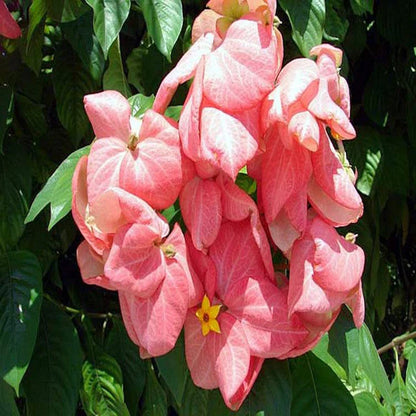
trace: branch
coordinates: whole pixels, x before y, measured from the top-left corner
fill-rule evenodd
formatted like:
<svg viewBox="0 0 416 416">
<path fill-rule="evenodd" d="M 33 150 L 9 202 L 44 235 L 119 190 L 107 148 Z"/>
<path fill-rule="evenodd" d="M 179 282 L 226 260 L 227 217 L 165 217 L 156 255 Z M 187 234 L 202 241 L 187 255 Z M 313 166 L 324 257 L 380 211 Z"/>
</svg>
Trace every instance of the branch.
<svg viewBox="0 0 416 416">
<path fill-rule="evenodd" d="M 115 316 L 117 316 L 118 315 L 108 312 L 109 313 L 104 313 L 84 312 L 84 311 L 72 308 L 61 303 L 52 298 L 49 294 L 45 293 L 44 292 L 43 296 L 64 311 L 71 314 L 76 315 L 87 316 L 92 318 L 105 319 L 110 319 Z"/>
<path fill-rule="evenodd" d="M 378 354 L 380 355 L 389 350 L 398 346 L 411 339 L 412 339 L 416 338 L 416 330 L 415 332 L 407 333 L 402 335 L 395 338 L 390 342 L 377 350 Z"/>
</svg>

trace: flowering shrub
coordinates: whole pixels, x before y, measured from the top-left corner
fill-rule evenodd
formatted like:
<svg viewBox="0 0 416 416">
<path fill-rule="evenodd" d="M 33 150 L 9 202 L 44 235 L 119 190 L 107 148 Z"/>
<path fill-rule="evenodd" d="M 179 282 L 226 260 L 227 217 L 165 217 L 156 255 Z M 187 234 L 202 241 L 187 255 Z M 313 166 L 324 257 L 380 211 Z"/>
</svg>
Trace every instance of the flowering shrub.
<svg viewBox="0 0 416 416">
<path fill-rule="evenodd" d="M 349 121 L 350 105 L 348 85 L 338 72 L 343 52 L 327 44 L 316 46 L 311 51 L 317 62 L 304 58 L 293 60 L 281 69 L 283 58 L 283 39 L 274 21 L 275 2 L 210 1 L 193 26 L 194 43 L 160 85 L 153 107 L 140 118 L 132 117 L 129 103 L 119 92 L 111 91 L 85 96 L 84 104 L 96 136 L 89 154 L 78 161 L 73 181 L 73 216 L 85 239 L 78 248 L 77 257 L 84 282 L 118 291 L 123 319 L 130 337 L 139 348 L 142 358 L 164 355 L 172 349 L 184 326 L 186 359 L 194 384 L 205 389 L 219 388 L 227 406 L 235 410 L 239 408 L 253 385 L 265 358 L 295 357 L 313 348 L 330 328 L 345 303 L 351 307 L 356 325 L 360 328 L 364 319 L 364 303 L 361 286 L 364 258 L 361 248 L 337 234 L 334 228 L 356 222 L 363 212 L 361 199 L 354 187 L 355 177 L 341 162 L 345 156 L 341 140 L 355 138 L 355 130 Z M 193 78 L 178 124 L 164 114 L 178 86 Z M 187 237 L 176 223 L 171 232 L 160 211 L 169 207 L 179 197 Z M 257 183 L 257 198 L 253 199 L 233 182 L 244 166 Z M 289 263 L 287 276 L 274 271 L 267 231 L 274 249 L 281 249 Z M 328 131 L 340 145 L 340 154 L 334 148 Z"/>
</svg>

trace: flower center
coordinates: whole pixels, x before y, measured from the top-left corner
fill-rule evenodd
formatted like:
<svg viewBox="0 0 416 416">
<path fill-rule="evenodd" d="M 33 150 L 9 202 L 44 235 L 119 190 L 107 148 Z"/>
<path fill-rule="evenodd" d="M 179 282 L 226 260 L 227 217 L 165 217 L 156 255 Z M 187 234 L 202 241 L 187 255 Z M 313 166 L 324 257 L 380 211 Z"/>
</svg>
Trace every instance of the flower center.
<svg viewBox="0 0 416 416">
<path fill-rule="evenodd" d="M 221 305 L 212 305 L 207 295 L 205 294 L 200 308 L 197 310 L 196 315 L 200 322 L 201 326 L 202 334 L 205 336 L 211 331 L 218 333 L 221 333 L 219 324 L 216 318 L 217 318 L 220 312 Z"/>
</svg>

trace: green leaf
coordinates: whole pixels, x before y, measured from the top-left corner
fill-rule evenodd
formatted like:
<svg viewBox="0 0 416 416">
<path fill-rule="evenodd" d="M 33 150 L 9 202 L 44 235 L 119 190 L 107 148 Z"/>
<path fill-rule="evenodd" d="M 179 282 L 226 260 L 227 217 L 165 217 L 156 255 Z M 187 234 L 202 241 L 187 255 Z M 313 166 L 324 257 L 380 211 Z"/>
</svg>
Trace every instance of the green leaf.
<svg viewBox="0 0 416 416">
<path fill-rule="evenodd" d="M 144 114 L 146 110 L 150 109 L 153 105 L 154 100 L 155 98 L 153 95 L 149 96 L 150 97 L 140 94 L 136 94 L 128 99 L 129 102 L 131 106 L 132 111 L 132 115 L 135 117 L 139 117 Z"/>
<path fill-rule="evenodd" d="M 51 205 L 51 216 L 48 228 L 49 230 L 70 211 L 72 202 L 72 178 L 76 165 L 81 157 L 89 153 L 90 146 L 86 146 L 74 152 L 66 158 L 56 170 L 36 197 L 32 204 L 25 220 L 26 223 L 33 221 L 42 210 L 50 203 Z"/>
<path fill-rule="evenodd" d="M 118 36 L 110 48 L 108 56 L 109 60 L 109 65 L 104 75 L 103 82 L 103 86 L 105 90 L 117 90 L 127 98 L 131 96 L 131 91 L 125 75 L 124 70 L 123 63 L 121 58 L 120 45 L 119 37 Z"/>
<path fill-rule="evenodd" d="M 0 255 L 0 352 L 0 376 L 18 392 L 20 383 L 28 367 L 35 344 L 39 321 L 39 317 L 42 300 L 42 274 L 38 260 L 32 253 L 25 251 L 16 251 Z"/>
<path fill-rule="evenodd" d="M 325 0 L 310 0 L 306 1 L 288 0 L 279 0 L 279 4 L 288 16 L 289 18 L 292 29 L 292 38 L 304 56 L 309 58 L 309 52 L 312 47 L 322 43 L 323 30 L 325 21 Z"/>
<path fill-rule="evenodd" d="M 185 387 L 189 373 L 185 358 L 184 343 L 183 336 L 180 336 L 174 348 L 168 353 L 163 356 L 156 358 L 157 367 L 179 406 L 181 405 Z"/>
<path fill-rule="evenodd" d="M 416 343 L 413 339 L 409 339 L 411 340 L 406 341 L 403 352 L 403 356 L 408 360 L 410 360 L 410 358 L 414 350 L 416 350 Z"/>
<path fill-rule="evenodd" d="M 23 63 L 24 62 L 38 77 L 40 72 L 42 64 L 42 57 L 43 59 L 42 49 L 44 44 L 44 40 L 45 20 L 43 19 L 39 23 L 34 29 L 31 33 L 30 41 L 28 38 L 20 44 L 20 49 Z M 26 32 L 26 36 L 28 36 L 29 32 Z"/>
<path fill-rule="evenodd" d="M 86 3 L 94 10 L 94 31 L 101 45 L 105 58 L 107 58 L 108 52 L 111 46 L 119 34 L 124 23 L 128 16 L 130 9 L 130 0 L 86 0 Z"/>
<path fill-rule="evenodd" d="M 15 402 L 13 390 L 7 383 L 0 379 L 0 415 L 11 416 L 19 416 L 19 412 Z"/>
<path fill-rule="evenodd" d="M 244 403 L 243 408 L 243 415 L 246 408 L 249 415 L 252 416 L 256 415 L 258 412 L 263 411 L 265 416 L 269 415 L 290 416 L 292 397 L 292 380 L 288 362 L 286 359 L 284 361 L 272 359 L 264 362 L 262 369 L 250 393 Z"/>
<path fill-rule="evenodd" d="M 7 128 L 11 121 L 13 102 L 13 92 L 12 88 L 6 85 L 0 86 L 0 153 L 3 153 L 3 142 Z"/>
<path fill-rule="evenodd" d="M 46 0 L 48 9 L 48 17 L 58 22 L 68 22 L 73 21 L 88 11 L 88 7 L 80 0 Z"/>
<path fill-rule="evenodd" d="M 182 4 L 180 0 L 138 0 L 138 2 L 141 7 L 146 23 L 148 31 L 150 34 L 160 52 L 170 61 L 171 53 L 181 31 L 183 23 Z"/>
<path fill-rule="evenodd" d="M 21 118 L 27 126 L 30 133 L 34 138 L 39 138 L 44 135 L 47 131 L 48 127 L 46 119 L 43 110 L 44 106 L 41 104 L 33 102 L 32 100 L 21 94 L 17 93 L 15 96 L 16 104 L 16 110 L 20 115 Z"/>
<path fill-rule="evenodd" d="M 92 22 L 93 20 L 93 13 L 92 10 L 90 12 L 83 15 L 83 16 L 72 22 L 64 24 L 62 26 L 65 36 L 80 59 L 85 67 L 89 72 L 96 83 L 101 85 L 101 78 L 104 71 L 105 63 L 104 55 L 100 44 L 96 36 L 94 35 Z"/>
<path fill-rule="evenodd" d="M 150 362 L 148 362 L 147 380 L 144 393 L 142 400 L 142 409 L 140 414 L 144 416 L 167 416 L 167 399 L 166 394 L 161 386 L 158 381 L 154 371 Z"/>
<path fill-rule="evenodd" d="M 30 160 L 24 148 L 14 141 L 8 141 L 5 146 L 4 155 L 0 157 L 0 211 L 4 220 L 0 221 L 0 252 L 6 250 L 15 246 L 24 231 L 24 225 L 23 221 L 27 212 L 28 206 L 27 202 L 30 196 L 31 188 L 31 165 Z"/>
<path fill-rule="evenodd" d="M 385 127 L 391 114 L 395 112 L 397 108 L 398 100 L 396 82 L 392 82 L 392 78 L 394 73 L 393 68 L 386 67 L 380 63 L 377 63 L 365 87 L 363 97 L 363 102 L 364 110 L 373 122 L 382 127 Z"/>
<path fill-rule="evenodd" d="M 414 349 L 411 355 L 407 366 L 406 377 L 406 382 L 407 392 L 408 398 L 413 408 L 416 409 L 416 349 Z"/>
<path fill-rule="evenodd" d="M 328 352 L 329 346 L 329 338 L 328 333 L 325 333 L 318 344 L 313 348 L 312 352 L 316 356 L 326 364 L 337 374 L 338 378 L 346 380 L 347 378 L 346 371 L 332 355 Z"/>
<path fill-rule="evenodd" d="M 407 390 L 401 374 L 401 369 L 399 361 L 397 349 L 394 347 L 395 361 L 395 375 L 391 385 L 393 401 L 395 408 L 395 416 L 405 416 L 409 415 L 411 408 L 407 395 Z"/>
<path fill-rule="evenodd" d="M 341 416 L 358 416 L 357 410 L 353 399 L 351 395 L 335 373 L 322 361 L 312 354 L 306 354 L 296 360 L 296 367 L 292 374 L 293 378 L 293 390 L 292 411 L 291 415 L 296 416 L 336 415 Z"/>
<path fill-rule="evenodd" d="M 360 15 L 360 16 L 367 12 L 371 13 L 372 15 L 373 11 L 373 6 L 374 0 L 350 0 L 350 4 L 353 11 L 355 15 Z"/>
<path fill-rule="evenodd" d="M 85 411 L 88 416 L 130 416 L 129 412 L 124 402 L 123 385 L 122 373 L 118 364 L 114 358 L 100 350 L 96 345 L 90 348 L 89 355 L 82 368 L 83 386 L 81 392 L 81 397 Z"/>
<path fill-rule="evenodd" d="M 179 416 L 213 416 L 207 414 L 208 408 L 208 399 L 209 391 L 196 387 L 192 381 L 191 377 L 188 377 L 183 397 L 183 402 L 182 407 L 178 409 Z"/>
<path fill-rule="evenodd" d="M 343 307 L 340 314 L 329 332 L 329 340 L 328 351 L 338 362 L 345 370 L 349 383 L 354 387 L 356 369 L 360 362 L 359 347 L 358 330 L 355 326 L 351 314 L 346 307 Z"/>
<path fill-rule="evenodd" d="M 89 72 L 85 69 L 72 49 L 68 44 L 64 43 L 59 48 L 54 60 L 53 77 L 53 83 L 55 91 L 57 110 L 59 119 L 72 138 L 75 146 L 78 146 L 79 141 L 86 133 L 89 127 L 89 122 L 83 106 L 83 96 L 94 91 L 94 82 Z"/>
<path fill-rule="evenodd" d="M 394 193 L 407 197 L 409 190 L 409 150 L 406 141 L 401 137 L 384 136 L 381 136 L 384 153 L 383 161 L 384 167 L 381 180 L 383 184 L 383 187 Z"/>
<path fill-rule="evenodd" d="M 349 27 L 349 22 L 346 15 L 346 12 L 343 0 L 326 0 L 325 3 L 326 10 L 326 14 L 324 30 L 324 37 L 332 42 L 343 42 Z"/>
<path fill-rule="evenodd" d="M 361 366 L 371 381 L 387 402 L 392 404 L 392 397 L 390 384 L 386 373 L 380 358 L 368 327 L 365 324 L 358 330 L 359 334 L 359 350 Z"/>
<path fill-rule="evenodd" d="M 360 128 L 358 131 L 357 138 L 354 142 L 346 146 L 348 156 L 353 167 L 357 168 L 358 174 L 357 187 L 359 191 L 368 196 L 374 193 L 381 178 L 382 172 L 383 145 L 379 134 L 375 129 L 367 128 Z"/>
<path fill-rule="evenodd" d="M 154 45 L 147 48 L 143 44 L 139 47 L 134 49 L 127 58 L 128 78 L 129 83 L 134 86 L 137 90 L 142 92 L 147 95 L 155 93 L 159 87 L 160 81 L 168 70 L 169 66 L 167 61 Z"/>
<path fill-rule="evenodd" d="M 47 7 L 46 0 L 34 0 L 30 6 L 29 11 L 29 22 L 27 34 L 26 39 L 26 52 L 28 51 L 32 37 L 36 29 L 42 21 L 47 11 Z"/>
<path fill-rule="evenodd" d="M 381 416 L 388 415 L 388 412 L 384 409 L 382 407 L 377 401 L 375 397 L 371 394 L 367 392 L 362 392 L 354 396 L 354 400 L 358 411 L 359 416 Z"/>
<path fill-rule="evenodd" d="M 179 106 L 171 106 L 167 108 L 165 112 L 165 116 L 174 119 L 175 121 L 179 121 L 180 116 L 183 106 L 181 105 L 177 105 Z"/>
<path fill-rule="evenodd" d="M 138 348 L 129 338 L 122 322 L 118 319 L 113 318 L 113 325 L 105 345 L 105 351 L 115 358 L 120 366 L 123 374 L 123 382 L 125 401 L 130 411 L 131 415 L 136 415 L 139 401 L 144 389 L 146 380 L 146 366 L 144 361 L 140 359 Z"/>
<path fill-rule="evenodd" d="M 42 306 L 38 334 L 36 344 L 31 361 L 22 383 L 26 400 L 28 416 L 73 416 L 77 408 L 83 358 L 77 331 L 66 313 L 49 301 L 45 300 Z"/>
</svg>

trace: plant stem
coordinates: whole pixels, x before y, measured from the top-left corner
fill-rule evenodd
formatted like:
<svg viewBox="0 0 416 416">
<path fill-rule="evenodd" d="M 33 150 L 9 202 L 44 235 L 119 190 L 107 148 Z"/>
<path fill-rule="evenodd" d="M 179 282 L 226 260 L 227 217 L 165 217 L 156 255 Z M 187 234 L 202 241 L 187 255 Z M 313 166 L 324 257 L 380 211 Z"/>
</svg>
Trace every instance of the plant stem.
<svg viewBox="0 0 416 416">
<path fill-rule="evenodd" d="M 377 350 L 378 354 L 380 355 L 389 350 L 398 346 L 411 339 L 412 339 L 416 338 L 416 331 L 413 332 L 404 334 L 394 338 L 392 341 Z"/>
<path fill-rule="evenodd" d="M 107 313 L 103 313 L 85 312 L 81 310 L 70 307 L 63 304 L 52 298 L 49 294 L 45 293 L 44 292 L 43 296 L 64 311 L 68 313 L 76 315 L 87 316 L 91 318 L 106 319 L 110 319 L 116 315 L 109 312 Z"/>
</svg>

